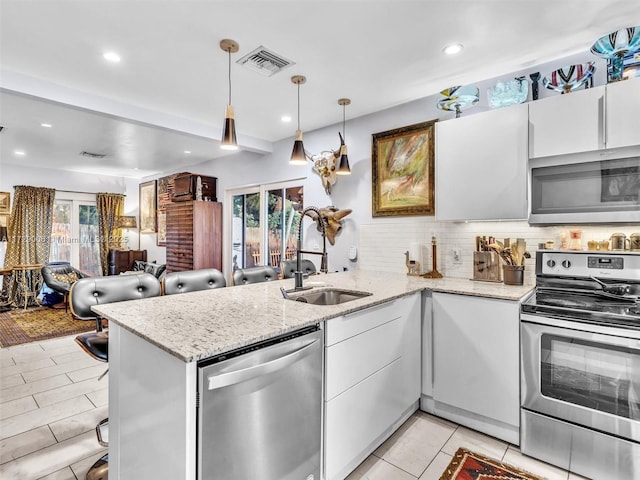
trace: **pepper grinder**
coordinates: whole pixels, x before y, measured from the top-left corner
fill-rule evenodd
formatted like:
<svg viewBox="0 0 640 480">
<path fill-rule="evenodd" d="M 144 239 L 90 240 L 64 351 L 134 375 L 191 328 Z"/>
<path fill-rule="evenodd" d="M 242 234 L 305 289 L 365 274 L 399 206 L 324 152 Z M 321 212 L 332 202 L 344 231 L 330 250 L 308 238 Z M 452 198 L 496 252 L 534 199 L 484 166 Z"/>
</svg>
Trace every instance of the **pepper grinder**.
<svg viewBox="0 0 640 480">
<path fill-rule="evenodd" d="M 422 275 L 422 277 L 427 278 L 441 278 L 444 276 L 437 271 L 437 250 L 436 237 L 432 235 L 432 270 Z"/>
</svg>

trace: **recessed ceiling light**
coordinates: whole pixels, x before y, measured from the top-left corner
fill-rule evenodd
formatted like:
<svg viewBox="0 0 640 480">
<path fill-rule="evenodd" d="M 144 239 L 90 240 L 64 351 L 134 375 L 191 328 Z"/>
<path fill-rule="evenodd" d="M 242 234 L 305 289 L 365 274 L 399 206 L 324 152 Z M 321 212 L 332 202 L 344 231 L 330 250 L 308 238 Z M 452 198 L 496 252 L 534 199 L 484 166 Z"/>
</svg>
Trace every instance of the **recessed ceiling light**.
<svg viewBox="0 0 640 480">
<path fill-rule="evenodd" d="M 463 45 L 459 43 L 453 43 L 455 44 L 451 44 L 444 47 L 443 52 L 448 55 L 454 55 L 461 52 L 463 49 Z"/>
<path fill-rule="evenodd" d="M 184 153 L 187 154 L 191 154 L 191 151 L 189 150 L 184 150 Z"/>
<path fill-rule="evenodd" d="M 281 117 L 281 121 L 284 123 L 288 123 L 292 121 L 292 117 L 289 115 L 284 115 Z"/>
<path fill-rule="evenodd" d="M 103 54 L 103 58 L 108 61 L 110 62 L 117 63 L 121 61 L 121 57 L 116 53 L 111 51 L 110 52 L 106 52 Z"/>
<path fill-rule="evenodd" d="M 14 154 L 20 156 L 24 156 L 25 154 L 25 152 L 21 150 L 16 150 L 15 149 Z"/>
<path fill-rule="evenodd" d="M 41 126 L 45 128 L 52 128 L 52 124 L 46 123 L 41 123 Z"/>
</svg>

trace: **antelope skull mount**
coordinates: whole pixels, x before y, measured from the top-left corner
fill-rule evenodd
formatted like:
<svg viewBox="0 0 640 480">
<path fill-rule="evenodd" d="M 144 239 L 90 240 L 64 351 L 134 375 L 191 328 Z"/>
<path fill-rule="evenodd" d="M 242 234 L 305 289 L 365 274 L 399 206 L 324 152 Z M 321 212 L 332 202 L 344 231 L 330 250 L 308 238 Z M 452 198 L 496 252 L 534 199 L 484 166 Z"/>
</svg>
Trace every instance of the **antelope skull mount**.
<svg viewBox="0 0 640 480">
<path fill-rule="evenodd" d="M 336 183 L 337 179 L 336 170 L 337 166 L 337 162 L 340 157 L 341 148 L 344 144 L 344 140 L 341 133 L 337 132 L 340 138 L 340 145 L 337 150 L 333 150 L 323 151 L 319 154 L 315 155 L 306 155 L 313 163 L 313 169 L 320 177 L 322 184 L 328 196 L 331 192 L 331 187 Z"/>
<path fill-rule="evenodd" d="M 317 214 L 312 211 L 307 213 L 316 223 L 317 228 L 321 233 L 322 229 L 318 222 L 323 221 L 325 225 L 326 236 L 332 246 L 335 244 L 335 238 L 342 228 L 342 219 L 351 213 L 351 209 L 338 210 L 334 205 L 319 209 L 321 218 L 320 220 Z"/>
</svg>

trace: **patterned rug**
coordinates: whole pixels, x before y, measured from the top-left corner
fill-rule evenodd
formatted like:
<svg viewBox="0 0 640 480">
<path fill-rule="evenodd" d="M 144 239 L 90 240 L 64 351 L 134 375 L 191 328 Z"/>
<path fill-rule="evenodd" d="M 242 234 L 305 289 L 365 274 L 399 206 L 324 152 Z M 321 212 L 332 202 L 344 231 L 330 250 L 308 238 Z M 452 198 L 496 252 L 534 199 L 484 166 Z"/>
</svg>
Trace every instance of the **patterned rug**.
<svg viewBox="0 0 640 480">
<path fill-rule="evenodd" d="M 442 474 L 439 480 L 545 480 L 541 477 L 534 475 L 498 461 L 461 448 L 459 448 L 448 466 Z"/>
<path fill-rule="evenodd" d="M 31 307 L 24 310 L 20 308 L 15 308 L 9 311 L 0 313 L 0 347 L 5 347 L 90 331 L 95 329 L 95 321 L 83 321 L 74 319 L 70 312 L 65 312 L 64 308 L 60 309 L 45 307 Z"/>
</svg>

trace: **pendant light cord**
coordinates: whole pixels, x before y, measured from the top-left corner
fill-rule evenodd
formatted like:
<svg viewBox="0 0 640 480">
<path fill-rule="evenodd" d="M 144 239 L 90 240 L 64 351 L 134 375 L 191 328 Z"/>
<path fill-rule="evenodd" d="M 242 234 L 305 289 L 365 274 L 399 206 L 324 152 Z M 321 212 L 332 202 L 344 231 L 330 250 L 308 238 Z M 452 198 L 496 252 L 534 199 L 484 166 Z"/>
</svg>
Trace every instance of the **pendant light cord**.
<svg viewBox="0 0 640 480">
<path fill-rule="evenodd" d="M 300 83 L 298 83 L 297 86 L 297 130 L 300 130 Z"/>
<path fill-rule="evenodd" d="M 343 105 L 343 136 L 346 143 L 346 119 L 345 121 L 346 115 L 346 105 Z"/>
<path fill-rule="evenodd" d="M 227 49 L 228 53 L 228 76 L 229 94 L 228 105 L 231 105 L 231 49 L 229 48 Z"/>
</svg>

